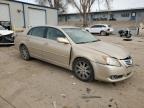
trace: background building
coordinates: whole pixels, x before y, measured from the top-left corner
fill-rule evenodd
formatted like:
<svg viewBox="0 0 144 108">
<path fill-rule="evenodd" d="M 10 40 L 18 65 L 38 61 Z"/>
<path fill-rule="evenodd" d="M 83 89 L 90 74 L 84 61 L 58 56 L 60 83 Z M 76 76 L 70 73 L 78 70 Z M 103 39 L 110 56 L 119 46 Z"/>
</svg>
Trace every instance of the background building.
<svg viewBox="0 0 144 108">
<path fill-rule="evenodd" d="M 104 11 L 96 12 L 92 12 L 88 14 L 88 19 L 90 24 L 101 22 L 110 21 L 113 23 L 118 22 L 124 22 L 125 25 L 125 22 L 133 23 L 133 25 L 135 25 L 139 24 L 139 23 L 144 21 L 144 8 L 138 8 L 136 9 L 132 9 L 120 10 Z M 70 22 L 74 23 L 78 23 L 82 21 L 82 19 L 79 13 L 73 13 L 71 14 L 60 14 L 59 17 L 59 22 L 62 23 Z"/>
<path fill-rule="evenodd" d="M 22 2 L 18 1 L 4 0 L 0 0 L 0 24 L 4 26 L 9 29 L 17 30 L 21 30 L 30 26 L 43 25 L 47 24 L 52 25 L 57 25 L 58 21 L 57 11 L 56 9 L 45 6 L 43 6 L 27 3 Z"/>
</svg>

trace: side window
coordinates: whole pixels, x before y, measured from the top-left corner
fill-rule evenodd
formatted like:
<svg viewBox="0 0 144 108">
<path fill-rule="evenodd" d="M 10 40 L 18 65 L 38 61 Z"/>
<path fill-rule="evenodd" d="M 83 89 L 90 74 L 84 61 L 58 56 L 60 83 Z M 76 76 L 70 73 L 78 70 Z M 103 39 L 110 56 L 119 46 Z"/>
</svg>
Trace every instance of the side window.
<svg viewBox="0 0 144 108">
<path fill-rule="evenodd" d="M 90 28 L 97 28 L 97 25 L 95 25 Z"/>
<path fill-rule="evenodd" d="M 101 25 L 95 25 L 95 28 L 101 28 Z"/>
<path fill-rule="evenodd" d="M 65 36 L 60 30 L 53 28 L 48 28 L 47 30 L 46 37 L 49 39 L 53 40 L 57 40 L 58 37 L 62 37 L 65 38 Z"/>
<path fill-rule="evenodd" d="M 101 27 L 102 29 L 103 25 L 98 25 L 100 29 Z"/>
<path fill-rule="evenodd" d="M 102 27 L 107 27 L 104 25 L 102 25 Z"/>
<path fill-rule="evenodd" d="M 31 35 L 37 37 L 42 37 L 43 39 L 46 28 L 44 27 L 34 27 L 36 28 L 32 28 L 28 33 L 28 35 Z"/>
</svg>

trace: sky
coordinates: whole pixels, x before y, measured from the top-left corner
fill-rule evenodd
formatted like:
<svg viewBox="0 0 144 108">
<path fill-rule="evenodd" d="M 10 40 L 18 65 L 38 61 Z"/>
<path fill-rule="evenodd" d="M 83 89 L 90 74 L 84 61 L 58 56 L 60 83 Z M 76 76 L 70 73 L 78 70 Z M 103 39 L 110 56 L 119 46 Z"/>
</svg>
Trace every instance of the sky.
<svg viewBox="0 0 144 108">
<path fill-rule="evenodd" d="M 143 7 L 144 9 L 144 0 L 113 0 L 112 5 L 112 10 L 127 9 L 135 8 L 139 8 Z M 68 6 L 67 13 L 74 13 L 78 11 L 71 6 Z M 92 10 L 93 12 L 98 11 L 99 11 L 99 9 L 97 3 L 97 2 L 93 5 Z M 21 1 L 34 3 L 35 0 L 18 0 Z M 106 9 L 104 4 L 101 4 L 100 6 L 100 10 L 102 10 Z"/>
<path fill-rule="evenodd" d="M 124 9 L 131 8 L 144 7 L 144 0 L 113 0 L 113 8 L 116 9 Z"/>
</svg>

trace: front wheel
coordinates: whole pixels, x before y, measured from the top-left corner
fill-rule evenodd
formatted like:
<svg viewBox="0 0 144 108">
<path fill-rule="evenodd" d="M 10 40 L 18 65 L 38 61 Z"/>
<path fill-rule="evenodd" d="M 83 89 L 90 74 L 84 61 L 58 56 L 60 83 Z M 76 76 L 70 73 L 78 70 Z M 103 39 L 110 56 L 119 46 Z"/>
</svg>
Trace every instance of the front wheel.
<svg viewBox="0 0 144 108">
<path fill-rule="evenodd" d="M 21 57 L 25 60 L 29 60 L 30 59 L 30 55 L 28 50 L 26 46 L 25 45 L 21 45 L 19 49 L 20 51 Z"/>
<path fill-rule="evenodd" d="M 89 30 L 85 30 L 88 32 L 89 32 Z"/>
<path fill-rule="evenodd" d="M 73 66 L 73 70 L 74 72 L 76 77 L 81 80 L 86 82 L 91 81 L 95 80 L 94 79 L 94 75 L 93 68 L 91 64 L 88 60 L 82 58 L 78 58 L 80 59 L 75 60 Z"/>
</svg>

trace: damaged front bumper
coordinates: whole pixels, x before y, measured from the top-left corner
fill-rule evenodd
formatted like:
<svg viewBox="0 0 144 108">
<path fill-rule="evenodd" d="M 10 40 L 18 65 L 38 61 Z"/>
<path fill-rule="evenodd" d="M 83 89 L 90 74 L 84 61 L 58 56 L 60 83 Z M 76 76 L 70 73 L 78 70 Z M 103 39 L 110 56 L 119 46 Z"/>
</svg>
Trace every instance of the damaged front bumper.
<svg viewBox="0 0 144 108">
<path fill-rule="evenodd" d="M 12 33 L 13 34 L 4 35 L 0 35 L 0 45 L 10 44 L 14 44 L 14 34 Z"/>
<path fill-rule="evenodd" d="M 97 80 L 99 80 L 107 82 L 117 82 L 130 78 L 133 74 L 134 70 L 133 72 L 133 66 L 129 67 L 121 66 L 122 67 L 111 66 L 107 65 L 97 64 L 94 62 L 92 64 L 94 68 L 95 78 Z"/>
</svg>

